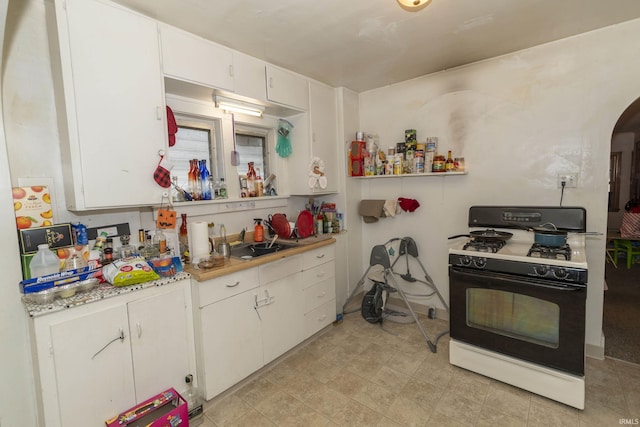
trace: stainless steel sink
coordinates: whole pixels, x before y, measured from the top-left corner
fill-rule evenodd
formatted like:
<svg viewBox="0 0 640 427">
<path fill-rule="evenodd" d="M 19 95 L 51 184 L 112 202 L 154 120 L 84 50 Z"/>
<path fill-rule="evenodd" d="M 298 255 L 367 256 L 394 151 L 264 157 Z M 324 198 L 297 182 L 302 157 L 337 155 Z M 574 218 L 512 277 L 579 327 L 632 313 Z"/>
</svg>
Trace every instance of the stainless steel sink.
<svg viewBox="0 0 640 427">
<path fill-rule="evenodd" d="M 253 257 L 254 258 L 262 256 L 267 255 L 293 247 L 293 245 L 283 245 L 276 242 L 273 247 L 271 251 L 259 250 L 254 252 L 251 247 L 252 243 L 247 243 L 235 246 L 231 248 L 231 256 L 239 258 Z"/>
</svg>

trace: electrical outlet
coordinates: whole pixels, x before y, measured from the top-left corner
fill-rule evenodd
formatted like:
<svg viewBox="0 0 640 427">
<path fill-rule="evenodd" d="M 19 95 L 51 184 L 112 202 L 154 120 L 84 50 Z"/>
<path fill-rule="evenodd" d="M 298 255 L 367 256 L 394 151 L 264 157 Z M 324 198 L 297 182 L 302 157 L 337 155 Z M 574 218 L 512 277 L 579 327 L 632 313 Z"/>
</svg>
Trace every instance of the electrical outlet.
<svg viewBox="0 0 640 427">
<path fill-rule="evenodd" d="M 558 176 L 557 184 L 558 188 L 562 188 L 562 182 L 565 182 L 565 188 L 573 188 L 577 187 L 578 175 L 578 173 L 559 173 Z"/>
</svg>

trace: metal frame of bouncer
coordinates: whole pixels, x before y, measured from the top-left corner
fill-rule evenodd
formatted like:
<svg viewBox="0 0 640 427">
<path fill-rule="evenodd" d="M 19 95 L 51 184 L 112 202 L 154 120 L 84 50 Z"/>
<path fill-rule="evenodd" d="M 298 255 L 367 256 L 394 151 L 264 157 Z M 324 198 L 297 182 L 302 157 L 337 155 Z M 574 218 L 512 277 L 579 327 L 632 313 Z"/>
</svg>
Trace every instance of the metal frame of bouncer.
<svg viewBox="0 0 640 427">
<path fill-rule="evenodd" d="M 432 352 L 437 353 L 437 341 L 450 331 L 446 330 L 438 333 L 432 341 L 423 327 L 408 300 L 407 296 L 423 298 L 437 296 L 448 313 L 449 307 L 418 257 L 418 250 L 415 241 L 410 237 L 394 238 L 381 245 L 373 246 L 370 256 L 369 266 L 361 278 L 343 306 L 343 313 L 347 314 L 359 310 L 344 311 L 354 296 L 364 289 L 365 280 L 379 281 L 377 279 L 368 277 L 370 270 L 378 265 L 382 267 L 382 276 L 380 283 L 387 292 L 397 292 L 401 297 Z M 428 294 L 415 294 L 404 291 L 398 284 L 394 276 L 398 276 L 410 283 L 418 282 L 423 284 L 431 290 Z M 416 260 L 423 271 L 425 280 L 415 278 L 411 273 L 409 267 L 409 255 Z M 398 249 L 398 257 L 391 263 L 387 246 L 395 241 L 400 241 Z M 394 270 L 394 266 L 404 257 L 406 264 L 406 273 L 399 273 Z M 393 315 L 407 315 L 384 307 L 384 312 Z"/>
</svg>

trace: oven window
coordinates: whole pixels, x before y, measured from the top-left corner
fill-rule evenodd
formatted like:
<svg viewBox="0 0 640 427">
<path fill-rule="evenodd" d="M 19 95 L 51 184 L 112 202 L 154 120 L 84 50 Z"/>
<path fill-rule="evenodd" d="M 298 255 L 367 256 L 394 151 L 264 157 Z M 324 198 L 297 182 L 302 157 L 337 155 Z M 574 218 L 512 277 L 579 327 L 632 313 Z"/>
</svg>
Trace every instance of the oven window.
<svg viewBox="0 0 640 427">
<path fill-rule="evenodd" d="M 467 326 L 551 348 L 558 348 L 559 336 L 560 309 L 558 305 L 550 302 L 529 296 L 506 291 L 476 288 L 469 288 L 467 292 Z"/>
</svg>

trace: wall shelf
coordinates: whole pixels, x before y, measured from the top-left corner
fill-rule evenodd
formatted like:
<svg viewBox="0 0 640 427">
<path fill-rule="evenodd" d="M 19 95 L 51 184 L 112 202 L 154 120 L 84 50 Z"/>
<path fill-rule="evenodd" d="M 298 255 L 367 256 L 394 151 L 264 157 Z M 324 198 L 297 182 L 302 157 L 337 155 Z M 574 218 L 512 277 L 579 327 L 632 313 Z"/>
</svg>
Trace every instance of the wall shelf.
<svg viewBox="0 0 640 427">
<path fill-rule="evenodd" d="M 437 172 L 408 174 L 392 175 L 384 175 L 362 176 L 352 176 L 349 178 L 362 179 L 373 179 L 396 178 L 401 178 L 424 177 L 429 177 L 438 176 L 440 177 L 458 175 L 465 175 L 469 173 L 466 171 L 459 172 Z"/>
</svg>

